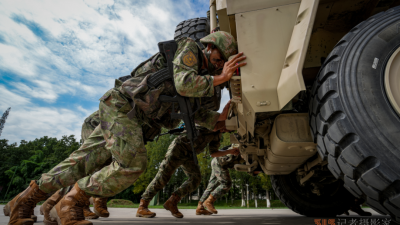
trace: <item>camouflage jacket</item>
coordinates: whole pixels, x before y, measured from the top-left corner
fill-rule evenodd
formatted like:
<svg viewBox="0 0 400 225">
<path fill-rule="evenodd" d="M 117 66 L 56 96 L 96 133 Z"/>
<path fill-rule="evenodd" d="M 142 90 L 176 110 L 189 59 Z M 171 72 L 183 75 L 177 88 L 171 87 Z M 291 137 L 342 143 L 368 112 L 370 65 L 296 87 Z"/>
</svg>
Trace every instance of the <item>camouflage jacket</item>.
<svg viewBox="0 0 400 225">
<path fill-rule="evenodd" d="M 115 87 L 121 94 L 130 99 L 133 100 L 134 106 L 140 109 L 135 111 L 143 121 L 150 119 L 156 119 L 163 123 L 163 118 L 166 118 L 165 114 L 170 113 L 172 109 L 172 103 L 158 101 L 158 97 L 161 95 L 173 96 L 175 92 L 172 81 L 168 80 L 164 82 L 156 88 L 149 87 L 146 82 L 149 76 L 153 73 L 168 66 L 165 59 L 160 53 L 157 53 L 134 69 L 131 74 L 132 78 Z M 174 68 L 174 81 L 178 93 L 184 96 L 191 97 L 207 97 L 214 96 L 213 77 L 209 75 L 198 75 L 198 60 L 203 60 L 203 58 L 197 59 L 199 49 L 195 41 L 189 38 L 182 38 L 176 41 L 178 46 L 173 62 Z M 209 129 L 213 129 L 219 117 L 219 113 L 201 108 L 195 115 L 195 122 Z M 169 121 L 169 124 L 162 124 L 162 126 L 171 129 L 172 125 L 176 125 L 180 121 Z M 191 99 L 192 105 L 195 100 Z"/>
</svg>

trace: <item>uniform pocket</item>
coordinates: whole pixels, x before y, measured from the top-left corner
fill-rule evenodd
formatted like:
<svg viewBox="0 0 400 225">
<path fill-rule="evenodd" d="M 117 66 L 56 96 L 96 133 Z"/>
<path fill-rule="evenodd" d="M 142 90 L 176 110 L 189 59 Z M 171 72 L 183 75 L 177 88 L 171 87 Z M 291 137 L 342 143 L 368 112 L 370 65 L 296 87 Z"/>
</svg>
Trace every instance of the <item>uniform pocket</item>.
<svg viewBox="0 0 400 225">
<path fill-rule="evenodd" d="M 115 138 L 119 138 L 123 140 L 128 145 L 132 152 L 133 153 L 137 152 L 139 153 L 143 153 L 147 152 L 145 147 L 144 145 L 144 141 L 141 123 L 135 118 L 134 119 L 130 119 L 127 116 L 123 117 L 115 118 L 113 126 L 111 127 L 110 131 L 114 134 Z"/>
</svg>

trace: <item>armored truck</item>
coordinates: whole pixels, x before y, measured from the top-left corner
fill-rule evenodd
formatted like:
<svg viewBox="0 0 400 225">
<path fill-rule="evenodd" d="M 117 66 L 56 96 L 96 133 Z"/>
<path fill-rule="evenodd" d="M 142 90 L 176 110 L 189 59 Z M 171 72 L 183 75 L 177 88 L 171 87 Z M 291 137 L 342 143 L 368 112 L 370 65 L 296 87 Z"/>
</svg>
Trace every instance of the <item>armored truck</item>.
<svg viewBox="0 0 400 225">
<path fill-rule="evenodd" d="M 236 38 L 240 52 L 245 52 L 247 65 L 234 74 L 228 85 L 232 104 L 226 124 L 228 129 L 236 131 L 231 137 L 231 142 L 238 145 L 247 165 L 236 165 L 234 169 L 252 174 L 257 170 L 270 175 L 274 190 L 284 204 L 297 213 L 308 216 L 334 216 L 344 213 L 357 199 L 362 200 L 379 213 L 391 216 L 394 221 L 400 222 L 400 0 L 210 0 L 210 18 L 198 18 L 184 21 L 176 27 L 175 37 L 188 36 L 198 40 L 216 28 L 230 33 Z"/>
</svg>

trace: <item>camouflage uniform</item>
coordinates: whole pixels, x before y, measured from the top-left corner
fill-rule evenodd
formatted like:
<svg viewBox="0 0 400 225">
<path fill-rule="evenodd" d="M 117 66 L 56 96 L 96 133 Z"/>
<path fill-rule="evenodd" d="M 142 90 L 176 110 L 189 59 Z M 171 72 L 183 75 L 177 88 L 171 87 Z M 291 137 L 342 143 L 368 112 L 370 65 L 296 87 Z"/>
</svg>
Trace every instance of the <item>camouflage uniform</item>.
<svg viewBox="0 0 400 225">
<path fill-rule="evenodd" d="M 81 139 L 85 142 L 93 132 L 95 129 L 100 123 L 99 111 L 97 110 L 84 120 L 84 122 L 82 125 L 81 135 Z M 112 162 L 112 158 L 110 157 L 103 165 L 99 165 L 98 168 L 95 168 L 94 171 L 98 171 L 99 170 L 103 167 L 110 164 Z M 63 195 L 64 195 L 67 193 L 72 189 L 73 185 L 70 186 L 66 187 L 65 187 L 60 190 L 60 194 Z"/>
<path fill-rule="evenodd" d="M 199 166 L 194 163 L 192 148 L 189 141 L 186 136 L 182 135 L 174 139 L 174 140 L 169 147 L 165 157 L 161 164 L 157 174 L 145 191 L 142 196 L 142 199 L 149 201 L 161 190 L 165 187 L 176 169 L 180 166 L 188 178 L 174 193 L 181 198 L 195 190 L 201 182 L 201 175 Z M 210 154 L 218 151 L 220 144 L 221 133 L 209 131 L 209 130 L 201 127 L 199 136 L 194 143 L 194 148 L 197 154 L 199 154 L 204 151 L 205 147 L 209 144 L 209 148 Z"/>
<path fill-rule="evenodd" d="M 100 123 L 99 111 L 97 110 L 84 120 L 84 122 L 82 125 L 81 136 L 81 140 L 82 138 L 83 142 L 88 139 L 88 138 L 94 130 Z"/>
<path fill-rule="evenodd" d="M 137 67 L 131 74 L 132 78 L 124 82 L 116 80 L 115 87 L 107 92 L 100 100 L 99 110 L 100 118 L 100 124 L 77 151 L 73 152 L 70 156 L 47 173 L 43 174 L 38 183 L 40 190 L 48 193 L 53 192 L 63 187 L 70 186 L 76 182 L 81 190 L 92 196 L 108 197 L 113 196 L 132 185 L 146 168 L 147 164 L 147 152 L 144 145 L 143 131 L 142 126 L 154 124 L 171 129 L 181 121 L 171 119 L 170 115 L 172 103 L 158 101 L 158 96 L 163 95 L 174 96 L 175 92 L 172 81 L 166 81 L 154 88 L 149 87 L 146 81 L 151 74 L 166 67 L 166 61 L 161 54 L 157 53 Z M 178 48 L 174 58 L 174 80 L 177 92 L 184 96 L 191 97 L 209 97 L 214 94 L 213 77 L 209 75 L 198 76 L 198 61 L 204 58 L 196 59 L 199 49 L 196 43 L 190 38 L 183 38 L 177 41 Z M 219 113 L 200 109 L 195 116 L 195 122 L 209 129 L 213 129 L 219 117 Z M 103 165 L 110 157 L 114 158 L 112 163 L 95 172 L 99 165 Z"/>
<path fill-rule="evenodd" d="M 209 197 L 210 193 L 213 197 L 217 199 L 221 197 L 225 194 L 230 190 L 232 184 L 230 176 L 229 169 L 234 167 L 235 164 L 240 164 L 245 161 L 239 156 L 235 156 L 229 153 L 229 155 L 213 158 L 212 163 L 211 161 L 212 173 L 207 188 L 204 192 L 202 196 L 199 201 L 203 202 Z"/>
</svg>

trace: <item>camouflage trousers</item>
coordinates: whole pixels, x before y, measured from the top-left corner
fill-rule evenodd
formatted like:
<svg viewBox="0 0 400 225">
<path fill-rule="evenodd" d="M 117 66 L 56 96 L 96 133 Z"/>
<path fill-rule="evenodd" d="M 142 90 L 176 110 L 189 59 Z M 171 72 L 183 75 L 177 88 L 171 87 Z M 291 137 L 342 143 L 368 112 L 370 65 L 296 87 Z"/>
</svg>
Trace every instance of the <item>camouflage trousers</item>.
<svg viewBox="0 0 400 225">
<path fill-rule="evenodd" d="M 199 201 L 203 202 L 207 199 L 210 194 L 217 199 L 221 197 L 225 194 L 230 190 L 232 184 L 229 171 L 228 169 L 223 169 L 218 162 L 217 158 L 213 158 L 212 163 L 211 161 L 212 173 L 207 188 L 204 192 L 202 196 Z"/>
<path fill-rule="evenodd" d="M 147 164 L 147 152 L 144 146 L 142 131 L 142 123 L 139 119 L 134 117 L 130 119 L 126 115 L 131 109 L 129 102 L 125 99 L 116 91 L 112 89 L 102 97 L 99 108 L 101 124 L 95 128 L 93 132 L 78 150 L 74 152 L 67 158 L 41 177 L 38 181 L 39 188 L 46 193 L 50 193 L 58 190 L 58 189 L 72 185 L 77 182 L 80 188 L 89 195 L 96 197 L 110 197 L 117 194 L 133 184 L 146 168 Z M 106 164 L 111 157 L 113 160 L 111 164 L 103 167 L 96 172 L 99 167 Z"/>
<path fill-rule="evenodd" d="M 188 151 L 186 144 L 181 141 L 187 140 L 185 137 L 181 136 L 174 139 L 174 140 L 169 147 L 165 157 L 160 166 L 158 172 L 143 194 L 142 199 L 146 200 L 150 200 L 156 195 L 158 191 L 162 190 L 167 184 L 178 167 L 181 167 L 188 178 L 178 189 L 172 192 L 179 196 L 182 197 L 194 191 L 199 185 L 201 181 L 201 175 L 199 166 L 195 164 L 193 157 L 193 153 L 190 148 Z"/>
</svg>

